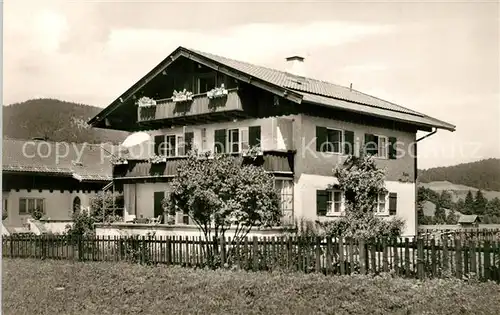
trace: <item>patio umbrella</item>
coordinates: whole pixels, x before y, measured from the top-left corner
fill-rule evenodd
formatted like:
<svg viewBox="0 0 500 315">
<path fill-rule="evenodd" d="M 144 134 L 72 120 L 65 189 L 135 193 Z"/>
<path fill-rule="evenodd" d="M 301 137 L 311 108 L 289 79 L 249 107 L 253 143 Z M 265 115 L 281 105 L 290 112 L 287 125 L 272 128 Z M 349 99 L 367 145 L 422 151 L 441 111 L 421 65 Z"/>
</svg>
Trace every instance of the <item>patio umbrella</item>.
<svg viewBox="0 0 500 315">
<path fill-rule="evenodd" d="M 151 139 L 150 135 L 148 133 L 144 132 L 137 132 L 130 135 L 125 139 L 121 145 L 122 147 L 129 148 L 138 145 Z"/>
</svg>

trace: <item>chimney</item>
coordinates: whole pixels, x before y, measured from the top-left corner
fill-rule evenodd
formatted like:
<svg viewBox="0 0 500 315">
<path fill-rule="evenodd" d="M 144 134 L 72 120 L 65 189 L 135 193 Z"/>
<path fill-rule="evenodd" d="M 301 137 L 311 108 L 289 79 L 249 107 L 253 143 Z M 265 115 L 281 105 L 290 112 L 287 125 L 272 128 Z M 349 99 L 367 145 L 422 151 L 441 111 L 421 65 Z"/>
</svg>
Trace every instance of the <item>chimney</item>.
<svg viewBox="0 0 500 315">
<path fill-rule="evenodd" d="M 303 57 L 296 55 L 295 56 L 287 57 L 286 59 L 288 66 L 286 72 L 288 72 L 296 76 L 303 77 L 305 77 L 304 57 Z"/>
</svg>

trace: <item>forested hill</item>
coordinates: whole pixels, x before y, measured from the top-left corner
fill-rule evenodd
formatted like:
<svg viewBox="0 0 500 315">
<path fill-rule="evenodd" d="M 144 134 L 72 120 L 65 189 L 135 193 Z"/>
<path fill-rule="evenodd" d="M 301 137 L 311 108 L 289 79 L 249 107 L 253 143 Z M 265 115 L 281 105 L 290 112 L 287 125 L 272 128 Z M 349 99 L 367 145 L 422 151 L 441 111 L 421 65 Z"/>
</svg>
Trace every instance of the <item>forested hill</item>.
<svg viewBox="0 0 500 315">
<path fill-rule="evenodd" d="M 21 103 L 17 103 L 3 107 L 3 138 L 24 139 L 28 140 L 38 137 L 44 137 L 51 141 L 78 142 L 98 143 L 111 142 L 117 144 L 125 139 L 128 133 L 119 131 L 93 128 L 89 128 L 86 122 L 100 112 L 102 108 L 53 99 L 33 99 Z"/>
<path fill-rule="evenodd" d="M 425 183 L 437 181 L 447 181 L 455 184 L 459 184 L 473 187 L 484 190 L 500 191 L 500 159 L 490 158 L 470 163 L 466 163 L 445 167 L 439 167 L 423 170 L 419 170 L 419 181 Z"/>
</svg>

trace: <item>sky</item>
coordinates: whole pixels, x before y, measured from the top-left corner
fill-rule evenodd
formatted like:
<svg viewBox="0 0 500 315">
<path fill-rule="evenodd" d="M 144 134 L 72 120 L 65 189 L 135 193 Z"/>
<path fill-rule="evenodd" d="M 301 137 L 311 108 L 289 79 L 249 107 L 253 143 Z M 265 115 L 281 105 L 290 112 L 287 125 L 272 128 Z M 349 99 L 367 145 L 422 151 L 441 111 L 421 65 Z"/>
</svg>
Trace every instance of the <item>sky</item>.
<svg viewBox="0 0 500 315">
<path fill-rule="evenodd" d="M 258 2 L 214 1 L 97 1 L 5 0 L 3 23 L 3 105 L 41 97 L 49 97 L 102 107 L 106 106 L 179 46 L 183 46 L 273 68 L 286 69 L 285 57 L 298 54 L 305 57 L 305 69 L 307 76 L 346 86 L 352 83 L 355 89 L 385 99 L 456 125 L 456 132 L 440 130 L 434 135 L 419 142 L 419 168 L 451 165 L 493 157 L 500 158 L 500 6 L 498 1 L 385 1 L 381 2 L 289 1 Z"/>
</svg>

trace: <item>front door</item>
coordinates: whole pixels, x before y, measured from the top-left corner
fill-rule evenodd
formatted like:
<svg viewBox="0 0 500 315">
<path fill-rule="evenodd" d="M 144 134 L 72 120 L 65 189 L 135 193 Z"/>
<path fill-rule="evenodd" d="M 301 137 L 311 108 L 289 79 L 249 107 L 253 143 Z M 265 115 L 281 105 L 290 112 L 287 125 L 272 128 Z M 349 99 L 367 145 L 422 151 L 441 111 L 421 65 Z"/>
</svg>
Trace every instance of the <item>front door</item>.
<svg viewBox="0 0 500 315">
<path fill-rule="evenodd" d="M 165 196 L 165 192 L 164 191 L 160 191 L 158 192 L 154 192 L 154 217 L 156 218 L 161 215 L 163 215 L 164 212 L 162 203 Z"/>
</svg>

